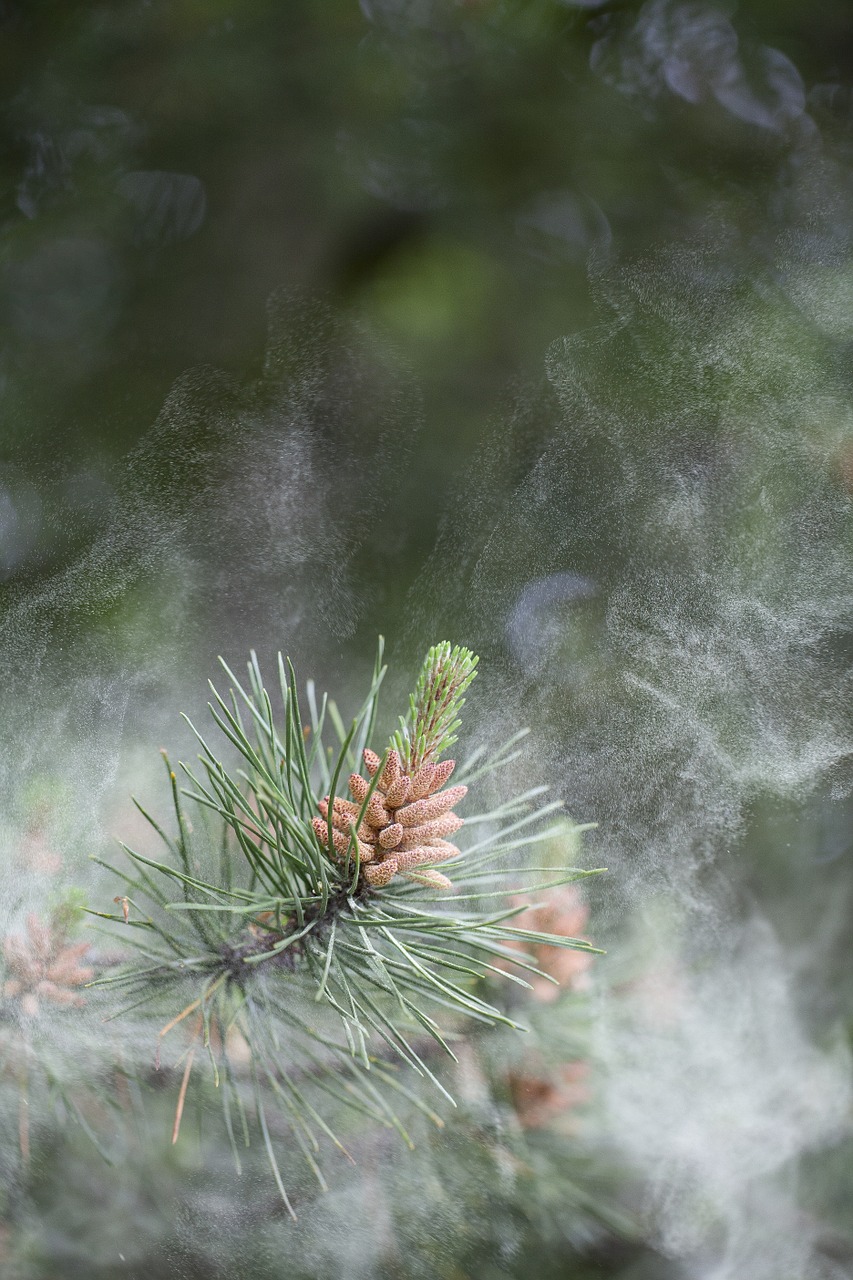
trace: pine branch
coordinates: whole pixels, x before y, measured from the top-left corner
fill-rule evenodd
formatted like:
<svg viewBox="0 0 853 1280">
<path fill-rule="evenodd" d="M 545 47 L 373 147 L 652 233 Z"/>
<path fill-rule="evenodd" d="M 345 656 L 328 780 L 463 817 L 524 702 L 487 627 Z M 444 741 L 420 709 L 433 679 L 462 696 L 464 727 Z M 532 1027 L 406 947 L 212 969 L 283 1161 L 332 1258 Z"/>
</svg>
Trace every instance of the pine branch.
<svg viewBox="0 0 853 1280">
<path fill-rule="evenodd" d="M 537 805 L 538 789 L 477 817 L 479 837 L 467 855 L 447 840 L 464 825 L 453 809 L 466 798 L 467 785 L 446 786 L 455 762 L 438 758 L 455 742 L 465 692 L 475 675 L 476 657 L 444 642 L 429 651 L 410 702 L 410 714 L 381 756 L 369 745 L 376 732 L 378 696 L 384 673 L 381 641 L 369 693 L 348 728 L 333 701 L 308 691 L 309 722 L 303 723 L 291 664 L 279 660 L 280 718 L 276 717 L 254 653 L 243 683 L 222 663 L 231 686 L 227 699 L 212 686 L 211 716 L 235 754 L 237 766 L 229 765 L 197 729 L 200 768 L 181 766 L 187 785 L 182 788 L 167 761 L 176 835 L 148 818 L 169 852 L 164 862 L 126 848 L 132 868 L 120 874 L 119 913 L 93 913 L 147 936 L 142 961 L 101 976 L 90 984 L 114 991 L 125 1007 L 154 1006 L 164 1017 L 158 1041 L 180 1040 L 183 1073 L 174 1126 L 177 1141 L 182 1111 L 205 1049 L 229 1120 L 235 1073 L 226 1046 L 238 1042 L 249 1059 L 253 1113 L 281 1194 L 290 1207 L 275 1158 L 269 1119 L 278 1112 L 322 1182 L 315 1156 L 322 1136 L 339 1146 L 322 1100 L 330 1094 L 357 1112 L 366 1110 L 405 1133 L 388 1095 L 388 1075 L 381 1063 L 397 1058 L 422 1083 L 454 1101 L 422 1051 L 424 1038 L 453 1058 L 447 1031 L 467 1021 L 521 1028 L 491 997 L 484 977 L 498 973 L 517 985 L 526 981 L 501 969 L 517 945 L 567 947 L 591 953 L 589 943 L 514 925 L 527 904 L 512 901 L 525 868 L 504 872 L 506 888 L 484 866 L 549 834 L 555 805 Z M 511 761 L 515 739 L 489 761 L 477 760 L 469 779 Z M 549 869 L 544 885 L 567 883 L 590 872 Z M 209 820 L 196 835 L 183 813 L 187 801 Z"/>
</svg>

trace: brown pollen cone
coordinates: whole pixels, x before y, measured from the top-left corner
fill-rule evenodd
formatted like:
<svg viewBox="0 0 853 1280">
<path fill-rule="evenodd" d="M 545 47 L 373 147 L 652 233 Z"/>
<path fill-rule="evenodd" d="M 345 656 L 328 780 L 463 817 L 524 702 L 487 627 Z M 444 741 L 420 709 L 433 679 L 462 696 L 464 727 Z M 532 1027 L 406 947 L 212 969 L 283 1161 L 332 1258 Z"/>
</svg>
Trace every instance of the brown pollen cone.
<svg viewBox="0 0 853 1280">
<path fill-rule="evenodd" d="M 391 749 L 356 834 L 364 881 L 373 887 L 383 887 L 398 873 L 437 888 L 451 888 L 451 881 L 431 865 L 459 856 L 459 849 L 446 839 L 461 827 L 463 821 L 451 810 L 467 793 L 467 787 L 459 785 L 442 790 L 454 768 L 454 761 L 424 764 L 411 775 L 405 773 L 398 751 Z M 330 820 L 333 846 L 338 856 L 345 856 L 351 840 L 351 833 L 371 784 L 359 774 L 351 774 L 348 787 L 355 800 L 349 801 L 336 797 L 330 813 L 328 795 L 318 805 L 323 818 L 313 819 L 314 829 L 322 846 L 328 849 Z M 366 770 L 373 780 L 383 762 L 375 752 L 366 749 L 363 755 Z"/>
<path fill-rule="evenodd" d="M 559 986 L 538 975 L 524 974 L 525 978 L 532 985 L 534 998 L 542 1002 L 552 1002 L 558 998 L 561 989 L 582 989 L 588 977 L 587 972 L 594 959 L 591 953 L 540 943 L 529 944 L 523 941 L 511 941 L 507 946 L 529 956 L 538 968 L 555 980 Z M 514 927 L 553 934 L 557 936 L 585 940 L 584 930 L 589 918 L 589 908 L 575 886 L 567 885 L 552 889 L 546 902 L 537 907 L 529 906 L 511 922 Z M 508 969 L 510 962 L 504 958 L 495 960 L 496 968 Z M 515 898 L 512 905 L 522 905 L 524 898 Z"/>
<path fill-rule="evenodd" d="M 74 989 L 93 979 L 94 970 L 81 964 L 82 958 L 90 948 L 89 942 L 68 944 L 64 931 L 43 922 L 32 913 L 27 920 L 27 937 L 11 936 L 5 939 L 3 946 L 8 976 L 3 988 L 5 998 L 18 1000 L 24 1013 L 32 1017 L 40 1012 L 40 1001 L 44 999 L 58 1005 L 82 1005 L 85 998 Z"/>
<path fill-rule="evenodd" d="M 586 1083 L 589 1072 L 589 1063 L 582 1061 L 573 1061 L 562 1065 L 551 1072 L 540 1075 L 517 1073 L 509 1073 L 508 1081 L 513 1101 L 520 1123 L 525 1129 L 548 1128 L 558 1124 L 571 1127 L 571 1114 L 575 1108 L 589 1101 L 590 1093 Z"/>
</svg>

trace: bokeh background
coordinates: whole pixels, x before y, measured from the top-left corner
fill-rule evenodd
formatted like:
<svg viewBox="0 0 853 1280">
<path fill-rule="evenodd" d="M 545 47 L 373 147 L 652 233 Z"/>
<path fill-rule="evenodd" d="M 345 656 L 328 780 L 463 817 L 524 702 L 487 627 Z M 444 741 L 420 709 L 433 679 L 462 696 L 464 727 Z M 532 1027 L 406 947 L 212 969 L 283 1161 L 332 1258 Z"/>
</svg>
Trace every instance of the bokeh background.
<svg viewBox="0 0 853 1280">
<path fill-rule="evenodd" d="M 477 1049 L 460 1127 L 410 1153 L 373 1150 L 291 1229 L 258 1172 L 238 1182 L 213 1125 L 169 1149 L 169 1100 L 154 1099 L 107 1166 L 79 1127 L 44 1111 L 22 1161 L 17 1100 L 6 1108 L 2 1247 L 9 1277 L 495 1276 L 830 1280 L 853 1275 L 853 1145 L 850 1125 L 853 556 L 853 28 L 842 0 L 709 3 L 699 0 L 127 0 L 0 3 L 0 398 L 3 424 L 0 481 L 3 931 L 74 892 L 100 908 L 119 890 L 88 859 L 138 830 L 129 792 L 159 804 L 158 746 L 192 755 L 181 709 L 200 719 L 217 659 L 288 651 L 302 674 L 354 701 L 364 685 L 380 631 L 392 662 L 386 703 L 391 718 L 429 644 L 445 636 L 482 654 L 468 728 L 484 737 L 532 725 L 526 772 L 556 787 L 576 821 L 596 823 L 576 857 L 610 870 L 587 888 L 588 933 L 607 950 L 578 998 L 537 1014 L 555 1063 L 584 1060 L 584 1088 L 559 1090 L 545 1125 L 490 1095 L 484 1066 L 519 1052 L 501 1041 Z M 78 1042 L 62 1031 L 55 1053 L 84 1067 L 98 1018 Z"/>
</svg>

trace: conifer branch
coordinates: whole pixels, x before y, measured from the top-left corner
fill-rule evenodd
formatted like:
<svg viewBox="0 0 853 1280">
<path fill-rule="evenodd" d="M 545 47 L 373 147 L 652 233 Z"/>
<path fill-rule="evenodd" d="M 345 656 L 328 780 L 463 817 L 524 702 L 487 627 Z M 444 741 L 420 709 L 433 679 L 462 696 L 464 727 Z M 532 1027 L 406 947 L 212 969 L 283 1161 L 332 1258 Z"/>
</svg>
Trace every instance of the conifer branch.
<svg viewBox="0 0 853 1280">
<path fill-rule="evenodd" d="M 381 643 L 367 699 L 347 728 L 334 702 L 308 688 L 309 721 L 303 724 L 293 669 L 279 660 L 280 718 L 275 714 L 254 653 L 244 683 L 222 662 L 230 687 L 227 699 L 212 685 L 211 716 L 236 756 L 236 768 L 195 728 L 201 768 L 182 765 L 184 788 L 166 759 L 174 818 L 172 836 L 139 806 L 168 850 L 163 862 L 124 846 L 131 868 L 119 874 L 121 913 L 92 913 L 114 922 L 128 942 L 129 930 L 139 934 L 141 960 L 97 977 L 91 985 L 113 990 L 130 1007 L 151 1003 L 164 1017 L 159 1042 L 179 1041 L 184 1070 L 175 1127 L 198 1074 L 198 1047 L 206 1049 L 227 1121 L 240 1090 L 227 1046 L 238 1042 L 250 1065 L 250 1103 L 280 1191 L 290 1209 L 274 1154 L 271 1117 L 288 1126 L 321 1182 L 315 1155 L 322 1136 L 344 1150 L 323 1109 L 329 1093 L 340 1102 L 405 1132 L 388 1093 L 404 1087 L 388 1073 L 394 1058 L 453 1103 L 424 1044 L 453 1057 L 448 1034 L 466 1019 L 522 1029 L 492 998 L 484 977 L 498 973 L 522 987 L 527 981 L 500 968 L 520 944 L 593 951 L 588 942 L 515 925 L 528 900 L 514 901 L 526 867 L 496 872 L 495 861 L 550 834 L 548 819 L 560 806 L 538 804 L 539 789 L 478 816 L 478 836 L 467 854 L 446 839 L 464 825 L 453 809 L 466 798 L 467 785 L 446 786 L 455 762 L 438 758 L 456 741 L 459 715 L 478 660 L 469 651 L 443 643 L 429 650 L 410 703 L 410 713 L 381 755 L 372 748 L 383 668 Z M 470 780 L 512 761 L 515 739 L 467 772 Z M 548 871 L 544 888 L 592 873 L 568 868 Z M 187 802 L 203 817 L 196 831 L 184 815 Z"/>
</svg>

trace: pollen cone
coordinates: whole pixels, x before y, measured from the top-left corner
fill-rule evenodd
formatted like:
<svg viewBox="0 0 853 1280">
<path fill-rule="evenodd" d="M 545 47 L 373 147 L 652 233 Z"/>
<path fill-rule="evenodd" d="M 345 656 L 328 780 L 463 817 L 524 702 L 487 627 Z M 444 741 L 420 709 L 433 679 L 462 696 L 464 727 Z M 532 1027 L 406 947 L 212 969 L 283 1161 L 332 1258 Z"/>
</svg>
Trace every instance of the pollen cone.
<svg viewBox="0 0 853 1280">
<path fill-rule="evenodd" d="M 399 753 L 393 749 L 388 752 L 384 766 L 379 756 L 367 749 L 362 754 L 370 782 L 359 774 L 350 775 L 349 787 L 354 803 L 336 798 L 330 812 L 328 795 L 318 806 L 323 817 L 312 821 L 322 846 L 329 848 L 329 820 L 332 827 L 332 846 L 337 856 L 343 858 L 352 844 L 352 829 L 377 771 L 382 769 L 357 834 L 363 881 L 374 887 L 383 887 L 398 873 L 437 888 L 450 888 L 452 883 L 445 875 L 432 869 L 434 865 L 460 855 L 458 848 L 445 838 L 461 828 L 462 820 L 452 810 L 466 795 L 467 787 L 459 785 L 442 790 L 454 768 L 454 761 L 425 764 L 411 775 L 404 772 Z"/>
</svg>

